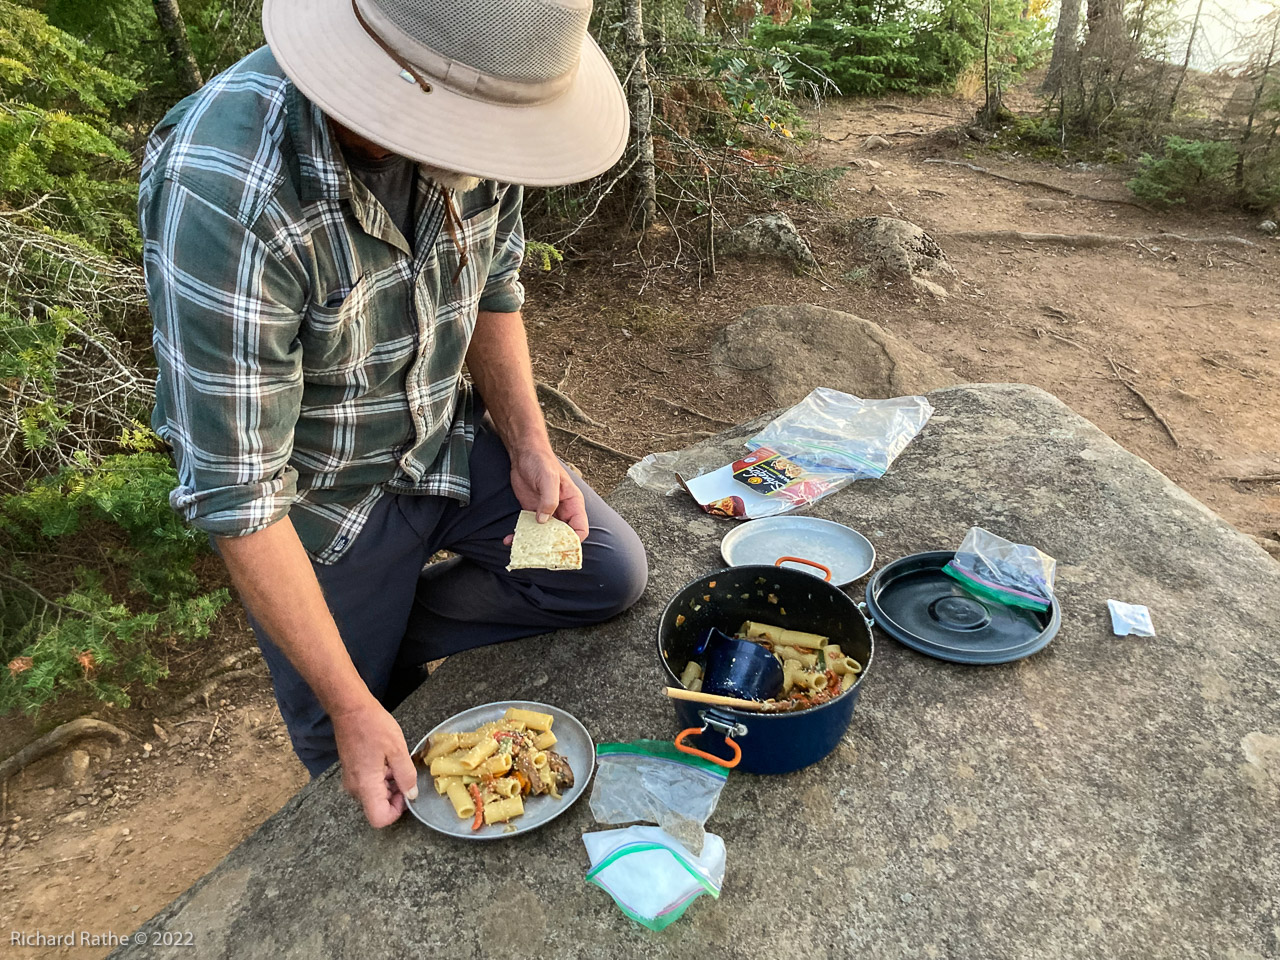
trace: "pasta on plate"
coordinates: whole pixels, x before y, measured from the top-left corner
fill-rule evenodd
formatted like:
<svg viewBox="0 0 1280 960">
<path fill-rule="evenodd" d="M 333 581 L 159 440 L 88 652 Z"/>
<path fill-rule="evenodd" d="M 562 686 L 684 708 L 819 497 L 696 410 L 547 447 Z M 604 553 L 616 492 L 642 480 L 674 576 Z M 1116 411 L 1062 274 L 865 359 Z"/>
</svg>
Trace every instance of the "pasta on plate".
<svg viewBox="0 0 1280 960">
<path fill-rule="evenodd" d="M 575 776 L 566 758 L 550 749 L 557 741 L 551 730 L 554 718 L 548 714 L 513 707 L 506 710 L 502 719 L 481 725 L 474 731 L 442 733 L 432 736 L 413 759 L 429 770 L 437 794 L 447 799 L 460 819 L 472 818 L 471 830 L 478 830 L 484 825 L 507 823 L 523 814 L 526 797 L 546 795 L 559 799 L 563 790 L 573 786 Z"/>
</svg>

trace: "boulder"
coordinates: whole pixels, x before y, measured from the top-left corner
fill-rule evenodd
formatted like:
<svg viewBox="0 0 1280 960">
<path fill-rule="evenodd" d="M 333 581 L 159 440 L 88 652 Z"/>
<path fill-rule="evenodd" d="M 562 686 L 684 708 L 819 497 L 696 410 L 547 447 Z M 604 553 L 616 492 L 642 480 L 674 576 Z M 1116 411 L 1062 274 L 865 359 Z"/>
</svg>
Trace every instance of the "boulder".
<svg viewBox="0 0 1280 960">
<path fill-rule="evenodd" d="M 718 240 L 721 253 L 751 256 L 762 256 L 789 260 L 802 266 L 813 267 L 818 264 L 812 251 L 787 213 L 777 212 L 752 218 Z"/>
<path fill-rule="evenodd" d="M 477 844 L 439 835 L 411 818 L 375 831 L 342 788 L 340 767 L 322 774 L 114 954 L 115 960 L 174 960 L 161 935 L 182 930 L 202 960 L 312 960 L 317 957 L 554 958 L 558 960 L 632 960 L 729 956 L 742 960 L 1038 958 L 1108 960 L 1275 957 L 1275 892 L 1280 889 L 1280 788 L 1280 568 L 1246 537 L 1049 394 L 1021 385 L 970 385 L 932 393 L 936 415 L 881 480 L 857 482 L 815 504 L 809 513 L 857 528 L 874 542 L 883 565 L 916 551 L 954 548 L 974 522 L 1057 557 L 1062 629 L 1048 648 L 1018 663 L 974 667 L 941 662 L 903 648 L 877 628 L 875 650 L 851 724 L 827 760 L 782 777 L 731 773 L 707 828 L 726 840 L 728 869 L 721 898 L 701 897 L 670 928 L 654 934 L 623 915 L 604 890 L 582 883 L 587 866 L 580 833 L 599 829 L 585 797 L 538 830 Z M 485 702 L 523 699 L 558 705 L 580 719 L 597 742 L 673 737 L 680 728 L 664 696 L 654 634 L 666 602 L 688 581 L 721 567 L 720 540 L 735 524 L 707 516 L 684 495 L 668 497 L 625 481 L 608 501 L 639 532 L 650 558 L 649 588 L 635 606 L 612 621 L 453 655 L 395 714 L 410 742 L 457 712 Z M 718 467 L 737 456 L 768 415 L 682 452 L 692 470 Z M 1149 639 L 1111 636 L 1108 597 L 1149 604 L 1159 636 Z"/>
<path fill-rule="evenodd" d="M 851 236 L 860 246 L 865 257 L 879 273 L 903 280 L 919 275 L 934 279 L 954 276 L 955 272 L 938 243 L 919 226 L 909 221 L 889 217 L 875 216 L 856 219 L 850 225 Z"/>
<path fill-rule="evenodd" d="M 867 136 L 862 145 L 864 150 L 871 150 L 889 148 L 893 145 L 887 138 L 879 135 Z"/>
<path fill-rule="evenodd" d="M 914 346 L 872 322 L 847 313 L 807 304 L 754 307 L 719 332 L 711 348 L 711 369 L 720 377 L 745 381 L 761 375 L 778 403 L 790 405 L 799 401 L 815 387 L 826 386 L 869 399 L 919 394 L 958 382 L 955 377 Z"/>
<path fill-rule="evenodd" d="M 1268 236 L 1275 236 L 1280 228 L 1274 220 L 1264 219 L 1257 226 L 1258 230 Z"/>
</svg>

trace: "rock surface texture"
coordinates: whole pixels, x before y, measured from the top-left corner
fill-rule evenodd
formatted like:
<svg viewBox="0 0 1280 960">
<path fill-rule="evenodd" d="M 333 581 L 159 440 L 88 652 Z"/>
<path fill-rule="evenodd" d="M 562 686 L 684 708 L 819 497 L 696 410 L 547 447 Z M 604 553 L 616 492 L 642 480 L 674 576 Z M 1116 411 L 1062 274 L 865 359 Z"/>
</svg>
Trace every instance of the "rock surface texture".
<svg viewBox="0 0 1280 960">
<path fill-rule="evenodd" d="M 720 252 L 727 254 L 737 254 L 749 256 L 764 256 L 788 260 L 802 266 L 813 267 L 818 265 L 812 251 L 794 223 L 787 214 L 779 212 L 752 218 L 720 239 Z"/>
<path fill-rule="evenodd" d="M 743 380 L 760 377 L 780 404 L 792 405 L 802 399 L 815 387 L 827 386 L 864 398 L 881 398 L 916 394 L 955 384 L 957 379 L 923 352 L 878 325 L 851 314 L 807 304 L 754 307 L 718 333 L 711 350 L 712 370 L 721 377 Z"/>
<path fill-rule="evenodd" d="M 1056 555 L 1063 628 L 1050 647 L 1024 662 L 983 668 L 950 665 L 910 652 L 881 636 L 850 728 L 832 756 L 786 777 L 731 776 L 708 827 L 728 843 L 728 872 L 720 901 L 702 898 L 677 923 L 655 935 L 623 917 L 603 891 L 582 882 L 588 865 L 579 834 L 597 828 L 584 801 L 542 830 L 491 844 L 445 840 L 409 818 L 384 832 L 369 829 L 332 770 L 307 787 L 211 873 L 146 924 L 144 932 L 190 931 L 200 958 L 431 957 L 625 960 L 654 957 L 836 958 L 1236 958 L 1280 956 L 1276 899 L 1280 874 L 1280 567 L 1240 533 L 1052 397 L 1030 387 L 990 385 L 936 391 L 937 415 L 882 480 L 860 482 L 817 504 L 813 513 L 852 525 L 873 539 L 882 565 L 907 553 L 953 546 L 974 522 Z M 660 694 L 654 625 L 666 600 L 689 580 L 719 566 L 719 541 L 731 524 L 700 514 L 686 496 L 666 497 L 625 483 L 610 500 L 644 536 L 653 569 L 648 592 L 628 614 L 594 629 L 559 633 L 450 658 L 398 714 L 411 741 L 458 710 L 486 701 L 525 698 L 558 704 L 579 717 L 599 741 L 671 736 L 677 723 Z M 1105 604 L 1108 597 L 1150 605 L 1159 636 L 1148 640 L 1111 636 Z M 683 453 L 690 464 L 719 465 L 738 453 L 759 420 Z M 126 946 L 118 958 L 172 957 L 170 946 Z"/>
<path fill-rule="evenodd" d="M 918 276 L 936 281 L 948 279 L 956 274 L 938 243 L 919 226 L 911 222 L 890 217 L 874 216 L 855 219 L 850 224 L 851 237 L 860 245 L 864 255 L 873 268 L 883 275 L 903 280 Z"/>
</svg>

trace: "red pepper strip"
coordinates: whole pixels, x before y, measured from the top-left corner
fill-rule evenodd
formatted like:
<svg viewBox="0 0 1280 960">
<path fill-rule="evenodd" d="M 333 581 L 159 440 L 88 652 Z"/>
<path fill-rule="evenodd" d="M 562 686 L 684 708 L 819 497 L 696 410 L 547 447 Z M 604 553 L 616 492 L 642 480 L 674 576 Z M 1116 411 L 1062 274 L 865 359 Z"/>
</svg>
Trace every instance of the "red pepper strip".
<svg viewBox="0 0 1280 960">
<path fill-rule="evenodd" d="M 493 733 L 494 738 L 498 740 L 505 739 L 520 739 L 522 735 L 519 732 L 513 731 L 500 730 Z"/>
<path fill-rule="evenodd" d="M 468 788 L 476 807 L 475 817 L 471 826 L 472 831 L 477 831 L 484 823 L 483 811 L 484 802 L 477 784 L 470 784 Z"/>
</svg>

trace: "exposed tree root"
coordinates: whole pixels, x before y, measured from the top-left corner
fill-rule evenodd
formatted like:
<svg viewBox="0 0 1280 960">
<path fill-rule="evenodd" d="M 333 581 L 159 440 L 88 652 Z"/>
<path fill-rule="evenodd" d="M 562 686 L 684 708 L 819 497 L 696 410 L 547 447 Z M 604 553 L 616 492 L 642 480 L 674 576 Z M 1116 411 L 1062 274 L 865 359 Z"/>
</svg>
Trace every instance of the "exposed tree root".
<svg viewBox="0 0 1280 960">
<path fill-rule="evenodd" d="M 923 162 L 962 167 L 1015 185 L 1035 187 L 1064 195 L 1076 199 L 1094 202 L 1131 206 L 1149 212 L 1153 212 L 1149 207 L 1136 201 L 1122 198 L 1105 198 L 1076 192 L 1070 189 L 1039 180 L 1024 180 L 1008 176 L 974 164 L 938 158 L 928 158 Z"/>
<path fill-rule="evenodd" d="M 694 416 L 712 423 L 728 426 L 733 426 L 737 425 L 730 421 L 704 414 L 697 410 L 687 406 L 666 399 L 661 397 L 654 397 L 661 403 L 678 411 Z"/>
<path fill-rule="evenodd" d="M 174 715 L 203 702 L 206 708 L 209 704 L 209 699 L 219 686 L 226 682 L 251 677 L 262 677 L 268 674 L 265 662 L 260 662 L 254 666 L 231 670 L 217 673 L 190 694 L 168 707 L 165 712 L 169 715 Z"/>
<path fill-rule="evenodd" d="M 548 422 L 549 428 L 572 438 L 590 447 L 631 462 L 638 462 L 641 458 L 587 437 L 570 429 Z"/>
<path fill-rule="evenodd" d="M 536 381 L 536 391 L 543 400 L 554 404 L 571 419 L 597 427 L 604 428 L 603 424 L 590 417 L 575 401 L 558 389 L 542 381 Z"/>
<path fill-rule="evenodd" d="M 22 748 L 0 763 L 0 782 L 5 781 L 32 763 L 52 753 L 68 743 L 78 739 L 90 737 L 105 737 L 124 744 L 129 738 L 129 734 L 112 724 L 92 718 L 79 718 L 63 724 Z"/>
<path fill-rule="evenodd" d="M 1225 244 L 1256 247 L 1252 241 L 1235 236 L 1191 237 L 1174 234 L 1165 234 L 1137 237 L 1103 234 L 1071 234 L 1033 233 L 1010 230 L 960 231 L 948 234 L 937 234 L 953 239 L 971 241 L 986 241 L 1012 243 L 1052 243 L 1087 248 L 1096 248 L 1132 244 L 1169 242 L 1173 241 L 1197 244 Z"/>
</svg>

